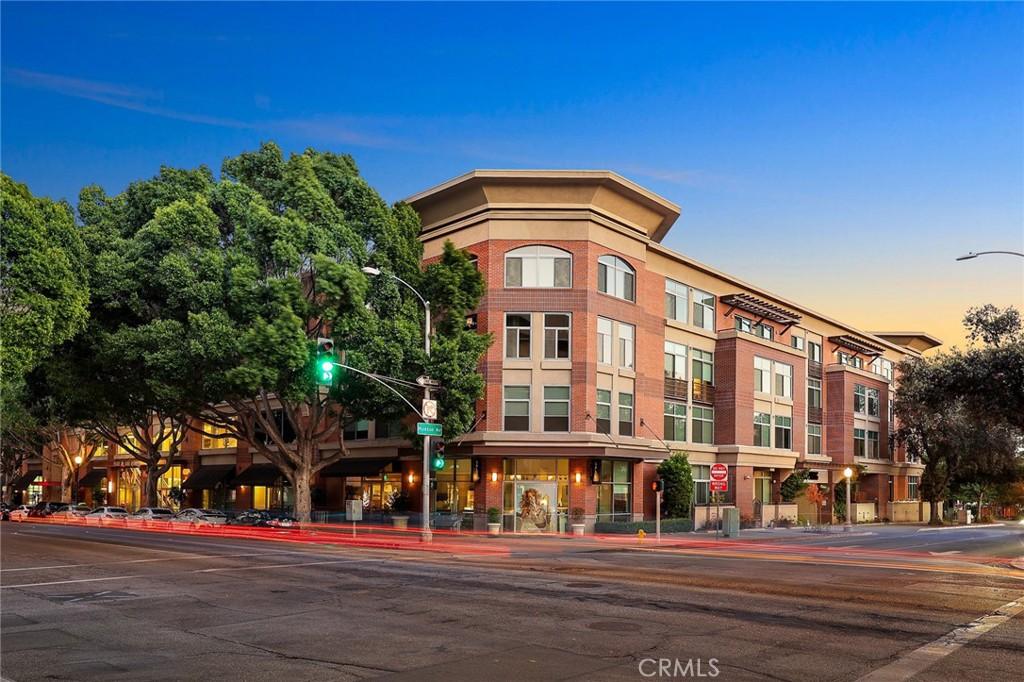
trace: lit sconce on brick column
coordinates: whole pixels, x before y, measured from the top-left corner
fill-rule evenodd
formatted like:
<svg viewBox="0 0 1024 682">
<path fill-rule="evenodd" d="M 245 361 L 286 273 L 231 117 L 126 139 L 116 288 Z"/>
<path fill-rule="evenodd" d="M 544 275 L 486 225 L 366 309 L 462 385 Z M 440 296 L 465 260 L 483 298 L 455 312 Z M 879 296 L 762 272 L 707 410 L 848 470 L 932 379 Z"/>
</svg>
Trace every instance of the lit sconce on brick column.
<svg viewBox="0 0 1024 682">
<path fill-rule="evenodd" d="M 491 475 L 491 481 L 493 482 L 497 482 L 498 480 L 498 472 L 492 470 Z"/>
<path fill-rule="evenodd" d="M 580 471 L 576 471 L 574 476 L 575 482 L 578 485 L 582 483 L 582 474 Z"/>
<path fill-rule="evenodd" d="M 591 483 L 595 484 L 599 484 L 601 482 L 600 475 L 600 461 L 596 459 L 592 459 L 590 462 L 590 477 Z"/>
<path fill-rule="evenodd" d="M 411 472 L 408 475 L 407 479 L 409 484 L 414 484 L 416 479 L 415 477 L 415 473 Z"/>
</svg>

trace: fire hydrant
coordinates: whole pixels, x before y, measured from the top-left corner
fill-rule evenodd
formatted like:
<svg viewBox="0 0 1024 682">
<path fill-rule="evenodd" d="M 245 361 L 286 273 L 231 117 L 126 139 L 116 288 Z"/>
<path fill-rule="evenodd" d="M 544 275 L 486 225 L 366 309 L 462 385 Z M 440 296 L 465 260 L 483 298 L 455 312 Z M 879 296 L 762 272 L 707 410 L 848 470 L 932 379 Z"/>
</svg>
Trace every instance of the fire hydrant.
<svg viewBox="0 0 1024 682">
<path fill-rule="evenodd" d="M 637 534 L 638 542 L 642 543 L 646 536 L 646 533 L 642 528 L 638 530 Z"/>
</svg>

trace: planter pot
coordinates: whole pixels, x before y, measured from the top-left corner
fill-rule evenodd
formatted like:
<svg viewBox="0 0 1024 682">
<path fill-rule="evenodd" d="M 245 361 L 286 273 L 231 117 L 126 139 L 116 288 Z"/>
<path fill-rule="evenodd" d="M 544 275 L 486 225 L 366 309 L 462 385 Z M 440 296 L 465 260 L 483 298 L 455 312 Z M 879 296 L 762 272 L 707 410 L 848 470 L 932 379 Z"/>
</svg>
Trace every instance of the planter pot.
<svg viewBox="0 0 1024 682">
<path fill-rule="evenodd" d="M 392 516 L 393 526 L 398 529 L 407 529 L 409 516 Z"/>
<path fill-rule="evenodd" d="M 495 536 L 499 535 L 501 530 L 501 523 L 488 523 L 487 525 L 488 531 L 488 535 Z"/>
<path fill-rule="evenodd" d="M 572 527 L 572 534 L 575 536 L 585 536 L 585 524 L 572 524 L 571 529 Z"/>
</svg>

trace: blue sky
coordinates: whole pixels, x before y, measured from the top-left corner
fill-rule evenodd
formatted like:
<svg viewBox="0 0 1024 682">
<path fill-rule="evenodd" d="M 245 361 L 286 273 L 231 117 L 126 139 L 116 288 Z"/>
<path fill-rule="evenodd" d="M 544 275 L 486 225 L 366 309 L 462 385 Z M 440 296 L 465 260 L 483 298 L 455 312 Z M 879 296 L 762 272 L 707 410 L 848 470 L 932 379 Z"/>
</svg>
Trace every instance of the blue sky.
<svg viewBox="0 0 1024 682">
<path fill-rule="evenodd" d="M 682 205 L 683 216 L 664 242 L 671 247 L 864 328 L 925 328 L 951 341 L 960 340 L 958 317 L 969 304 L 1024 304 L 1024 259 L 991 259 L 953 264 L 956 254 L 984 248 L 1024 248 L 1024 4 L 484 5 L 454 4 L 6 4 L 2 5 L 2 169 L 43 195 L 74 198 L 83 185 L 96 181 L 112 193 L 166 165 L 219 167 L 222 159 L 271 138 L 292 152 L 308 146 L 352 153 L 369 181 L 389 200 L 399 199 L 473 168 L 610 168 Z"/>
</svg>

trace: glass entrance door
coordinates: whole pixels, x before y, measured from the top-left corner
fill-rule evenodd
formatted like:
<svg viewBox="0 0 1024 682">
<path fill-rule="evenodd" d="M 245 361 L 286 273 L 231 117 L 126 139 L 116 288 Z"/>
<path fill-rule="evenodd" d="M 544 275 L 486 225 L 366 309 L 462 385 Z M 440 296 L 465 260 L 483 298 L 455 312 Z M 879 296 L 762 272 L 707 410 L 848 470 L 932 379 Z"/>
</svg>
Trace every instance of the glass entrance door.
<svg viewBox="0 0 1024 682">
<path fill-rule="evenodd" d="M 557 532 L 557 482 L 537 481 L 516 481 L 515 486 L 515 531 L 529 533 Z"/>
</svg>

